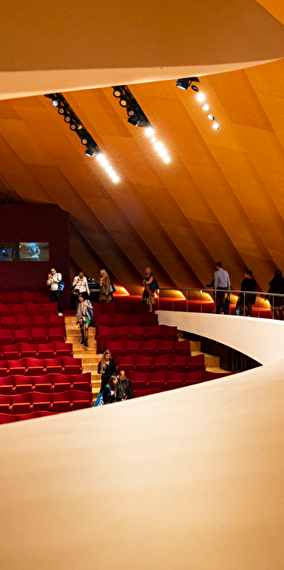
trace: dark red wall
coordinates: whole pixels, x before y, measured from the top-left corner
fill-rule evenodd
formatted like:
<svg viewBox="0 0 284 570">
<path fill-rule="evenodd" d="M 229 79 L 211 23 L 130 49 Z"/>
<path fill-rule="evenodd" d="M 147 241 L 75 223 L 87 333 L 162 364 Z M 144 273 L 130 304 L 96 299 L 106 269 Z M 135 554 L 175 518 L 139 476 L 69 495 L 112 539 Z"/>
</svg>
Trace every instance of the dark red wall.
<svg viewBox="0 0 284 570">
<path fill-rule="evenodd" d="M 49 262 L 22 261 L 16 262 L 0 261 L 0 292 L 23 290 L 32 291 L 43 291 L 49 294 L 49 289 L 46 285 L 47 275 L 50 269 L 54 267 L 62 273 L 65 284 L 65 288 L 62 294 L 63 306 L 68 309 L 70 300 L 70 267 L 69 244 L 69 214 L 63 211 L 56 205 L 46 205 L 2 204 L 0 208 L 0 242 L 49 242 L 49 252 L 50 258 Z"/>
</svg>

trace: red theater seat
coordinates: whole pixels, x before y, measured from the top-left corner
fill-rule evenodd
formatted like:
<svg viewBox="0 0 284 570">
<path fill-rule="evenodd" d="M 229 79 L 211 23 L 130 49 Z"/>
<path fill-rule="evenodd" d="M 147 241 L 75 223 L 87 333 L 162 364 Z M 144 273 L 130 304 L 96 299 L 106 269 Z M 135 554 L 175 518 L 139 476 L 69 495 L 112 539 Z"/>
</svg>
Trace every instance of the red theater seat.
<svg viewBox="0 0 284 570">
<path fill-rule="evenodd" d="M 93 397 L 91 392 L 89 393 L 82 391 L 77 390 L 73 390 L 72 395 L 72 408 L 73 410 L 77 410 L 91 407 Z"/>
<path fill-rule="evenodd" d="M 26 374 L 30 376 L 36 376 L 43 375 L 45 372 L 45 362 L 43 359 L 37 358 L 26 358 L 25 361 L 27 371 Z"/>
<path fill-rule="evenodd" d="M 52 394 L 41 393 L 37 391 L 33 392 L 33 399 L 32 397 L 33 405 L 33 411 L 51 411 L 52 400 L 53 396 Z"/>
<path fill-rule="evenodd" d="M 16 346 L 19 346 L 22 359 L 23 358 L 35 358 L 38 356 L 37 347 L 34 345 L 29 344 L 31 343 L 20 343 L 20 344 Z"/>
<path fill-rule="evenodd" d="M 157 356 L 160 356 L 169 354 L 173 352 L 174 344 L 174 342 L 172 341 L 158 339 L 157 342 Z"/>
<path fill-rule="evenodd" d="M 40 314 L 55 314 L 55 316 L 58 312 L 58 306 L 56 302 L 51 302 L 53 303 L 45 303 L 39 304 L 40 312 Z"/>
<path fill-rule="evenodd" d="M 0 413 L 0 425 L 10 423 L 17 421 L 18 421 L 18 416 L 7 413 Z"/>
<path fill-rule="evenodd" d="M 26 315 L 26 312 L 25 305 L 21 304 L 10 304 L 9 307 L 13 315 Z"/>
<path fill-rule="evenodd" d="M 36 344 L 47 343 L 48 341 L 48 335 L 47 331 L 43 328 L 37 328 L 34 327 L 30 328 L 30 334 L 31 342 L 32 344 Z"/>
<path fill-rule="evenodd" d="M 190 349 L 190 340 L 186 339 L 185 340 L 179 341 L 175 341 L 173 344 L 173 348 L 174 354 L 179 355 L 189 355 L 191 354 Z"/>
<path fill-rule="evenodd" d="M 53 375 L 45 375 L 41 376 L 33 377 L 32 379 L 34 383 L 34 387 L 35 391 L 43 393 L 50 393 L 52 390 L 53 385 L 52 384 L 52 380 L 50 377 Z"/>
<path fill-rule="evenodd" d="M 14 336 L 17 331 L 7 330 L 0 329 L 0 345 L 8 345 L 12 344 Z"/>
<path fill-rule="evenodd" d="M 140 347 L 141 355 L 148 356 L 155 356 L 157 351 L 157 340 L 155 339 L 148 341 L 141 343 L 141 349 Z"/>
<path fill-rule="evenodd" d="M 33 324 L 32 317 L 24 315 L 15 315 L 14 318 L 16 320 L 17 324 L 17 328 L 20 329 L 28 328 L 32 326 L 33 326 Z"/>
<path fill-rule="evenodd" d="M 64 325 L 59 327 L 49 328 L 48 331 L 49 342 L 64 342 L 66 334 Z"/>
<path fill-rule="evenodd" d="M 71 408 L 72 397 L 72 393 L 71 390 L 67 390 L 60 393 L 54 393 L 53 396 L 53 400 L 52 411 L 60 413 L 69 411 Z"/>
<path fill-rule="evenodd" d="M 20 375 L 16 375 L 15 378 L 15 394 L 21 394 L 25 393 L 30 392 L 33 390 L 34 384 L 34 380 L 26 376 Z"/>
<path fill-rule="evenodd" d="M 142 326 L 131 325 L 129 326 L 130 332 L 130 339 L 134 341 L 144 341 L 145 339 L 146 331 L 146 327 Z"/>
<path fill-rule="evenodd" d="M 66 357 L 60 357 L 62 358 L 58 359 L 62 361 L 62 370 L 65 374 L 69 374 L 73 375 L 76 374 L 80 374 L 82 371 L 82 361 L 80 358 Z"/>
<path fill-rule="evenodd" d="M 152 313 L 141 313 L 141 322 L 142 326 L 146 326 L 146 327 L 150 326 L 154 326 L 158 325 L 158 318 L 156 314 Z"/>
<path fill-rule="evenodd" d="M 140 349 L 141 342 L 140 341 L 126 340 L 124 342 L 124 348 L 123 352 L 124 356 L 127 356 L 136 355 L 139 353 Z"/>
<path fill-rule="evenodd" d="M 16 344 L 13 344 L 9 345 L 5 345 L 2 347 L 1 347 L 3 351 L 2 355 L 4 360 L 15 360 L 20 358 L 21 356 L 20 345 Z"/>
<path fill-rule="evenodd" d="M 14 330 L 18 327 L 17 326 L 16 316 L 11 315 L 13 316 L 6 317 L 2 317 L 1 320 L 1 328 L 5 330 Z"/>
<path fill-rule="evenodd" d="M 31 407 L 33 395 L 32 392 L 28 392 L 30 393 L 27 393 L 16 395 L 12 397 L 12 404 L 11 413 L 16 414 L 23 414 L 28 413 L 31 411 Z"/>
<path fill-rule="evenodd" d="M 6 366 L 7 364 L 7 374 L 12 375 L 25 375 L 26 371 L 26 359 L 20 359 L 16 360 L 13 360 L 7 361 Z"/>
<path fill-rule="evenodd" d="M 5 294 L 6 298 L 6 303 L 10 305 L 11 304 L 19 304 L 22 302 L 21 293 L 22 292 L 9 292 Z"/>
<path fill-rule="evenodd" d="M 31 317 L 41 315 L 42 313 L 41 305 L 37 304 L 39 303 L 28 302 L 26 303 L 24 303 L 27 315 Z"/>
<path fill-rule="evenodd" d="M 30 330 L 32 329 L 28 328 L 24 328 L 26 329 L 16 330 L 14 332 L 14 336 L 16 344 L 17 343 L 30 343 L 31 337 Z"/>
<path fill-rule="evenodd" d="M 146 327 L 146 339 L 147 341 L 156 339 L 160 339 L 162 334 L 163 328 L 161 325 L 158 325 L 154 326 Z"/>
<path fill-rule="evenodd" d="M 177 339 L 177 327 L 173 327 L 162 325 L 162 336 L 163 340 L 174 341 L 178 340 Z"/>
<path fill-rule="evenodd" d="M 0 378 L 0 395 L 6 395 L 11 396 L 14 391 L 14 378 L 8 376 L 4 378 Z"/>
<path fill-rule="evenodd" d="M 119 356 L 121 356 L 123 355 L 124 345 L 124 341 L 112 341 L 114 342 L 108 341 L 107 344 L 108 351 L 109 349 L 111 353 L 113 358 L 115 359 Z M 97 347 L 97 352 L 99 352 L 99 350 Z"/>
<path fill-rule="evenodd" d="M 74 390 L 87 391 L 91 392 L 91 373 L 83 373 L 85 374 L 73 375 L 71 377 L 73 384 L 73 388 Z"/>
<path fill-rule="evenodd" d="M 159 372 L 169 370 L 170 360 L 172 355 L 170 354 L 163 354 L 163 355 L 155 357 L 153 360 L 153 364 L 152 369 L 153 372 Z"/>
<path fill-rule="evenodd" d="M 126 326 L 113 327 L 113 339 L 114 341 L 119 340 L 128 340 L 130 335 L 130 326 L 128 325 L 124 325 Z"/>
<path fill-rule="evenodd" d="M 54 349 L 54 343 L 41 343 L 37 345 L 38 357 L 42 359 L 53 359 L 56 355 Z"/>
<path fill-rule="evenodd" d="M 73 355 L 73 347 L 72 343 L 56 342 L 56 341 L 52 343 L 52 345 L 53 347 L 57 357 L 61 357 L 66 356 L 72 357 Z"/>
<path fill-rule="evenodd" d="M 129 324 L 128 321 L 128 316 L 126 315 L 114 313 L 113 316 L 113 326 L 115 327 L 119 327 L 124 326 Z"/>
<path fill-rule="evenodd" d="M 10 395 L 0 395 L 0 413 L 6 413 L 6 414 L 10 413 L 10 407 L 12 403 L 12 396 Z"/>
<path fill-rule="evenodd" d="M 135 362 L 135 371 L 143 373 L 149 373 L 151 370 L 153 359 L 154 357 L 145 356 L 141 355 L 137 355 Z"/>
<path fill-rule="evenodd" d="M 11 316 L 12 313 L 9 307 L 10 306 L 8 306 L 4 304 L 0 304 L 0 317 L 7 317 Z"/>
</svg>

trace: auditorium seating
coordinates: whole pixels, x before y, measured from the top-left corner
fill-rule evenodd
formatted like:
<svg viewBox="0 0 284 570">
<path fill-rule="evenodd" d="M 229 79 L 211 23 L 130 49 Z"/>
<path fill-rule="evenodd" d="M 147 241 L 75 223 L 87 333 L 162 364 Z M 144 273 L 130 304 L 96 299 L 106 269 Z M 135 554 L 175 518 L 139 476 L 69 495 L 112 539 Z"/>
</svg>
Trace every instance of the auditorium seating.
<svg viewBox="0 0 284 570">
<path fill-rule="evenodd" d="M 110 342 L 124 340 L 141 341 L 149 341 L 158 339 L 170 341 L 177 341 L 177 329 L 178 328 L 164 325 L 157 325 L 142 327 L 144 326 L 128 325 L 118 327 L 107 327 L 101 326 L 99 329 L 99 333 L 97 336 L 97 351 L 102 352 L 107 347 Z"/>
<path fill-rule="evenodd" d="M 145 356 L 162 356 L 160 355 L 171 353 L 179 355 L 190 356 L 190 341 L 186 339 L 181 341 L 164 341 L 161 339 L 155 339 L 151 341 L 133 341 L 129 340 L 113 341 L 107 343 L 107 349 L 111 351 L 113 358 L 116 359 L 121 356 L 127 356 L 141 354 Z"/>
<path fill-rule="evenodd" d="M 45 358 L 43 359 L 53 358 L 61 356 L 73 356 L 73 347 L 71 343 L 58 342 L 56 340 L 55 342 L 45 343 L 40 344 L 20 343 L 11 344 L 5 345 L 0 344 L 0 359 L 5 360 L 14 360 L 26 357 L 39 358 Z"/>
<path fill-rule="evenodd" d="M 198 370 L 205 370 L 204 360 L 204 356 L 203 354 L 195 356 L 182 356 L 169 353 L 159 356 L 154 356 L 134 355 L 123 357 L 118 357 L 117 371 L 124 370 L 127 376 L 130 371 L 145 372 L 156 372 L 169 370 L 175 372 L 188 372 Z"/>
<path fill-rule="evenodd" d="M 34 375 L 42 375 L 52 373 L 78 374 L 82 372 L 82 363 L 80 358 L 74 358 L 71 356 L 57 356 L 56 358 L 48 359 L 26 357 L 28 358 L 21 358 L 14 360 L 0 360 L 0 378 L 15 374 L 21 374 L 29 376 Z"/>
</svg>

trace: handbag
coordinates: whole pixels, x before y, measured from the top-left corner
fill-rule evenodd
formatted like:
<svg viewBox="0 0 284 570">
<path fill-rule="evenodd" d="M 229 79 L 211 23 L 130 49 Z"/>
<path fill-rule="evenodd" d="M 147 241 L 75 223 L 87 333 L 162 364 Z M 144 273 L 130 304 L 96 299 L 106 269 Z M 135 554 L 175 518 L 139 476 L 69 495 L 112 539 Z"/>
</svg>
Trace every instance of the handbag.
<svg viewBox="0 0 284 570">
<path fill-rule="evenodd" d="M 116 292 L 116 290 L 112 282 L 110 282 L 110 284 L 109 293 L 111 294 L 115 292 Z"/>
<path fill-rule="evenodd" d="M 65 284 L 63 280 L 61 279 L 58 283 L 58 291 L 61 291 L 59 292 L 63 291 L 63 290 L 65 286 Z"/>
</svg>

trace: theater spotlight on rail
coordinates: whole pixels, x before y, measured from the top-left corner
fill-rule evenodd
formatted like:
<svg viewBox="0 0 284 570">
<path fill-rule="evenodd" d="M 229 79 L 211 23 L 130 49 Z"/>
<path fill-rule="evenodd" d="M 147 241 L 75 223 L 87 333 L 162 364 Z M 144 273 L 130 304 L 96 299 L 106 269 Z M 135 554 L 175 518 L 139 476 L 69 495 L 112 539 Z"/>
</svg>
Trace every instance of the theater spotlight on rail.
<svg viewBox="0 0 284 570">
<path fill-rule="evenodd" d="M 58 113 L 64 117 L 64 121 L 70 126 L 70 129 L 76 133 L 85 149 L 86 156 L 91 157 L 96 157 L 99 163 L 104 169 L 107 175 L 116 183 L 120 180 L 117 174 L 110 165 L 108 161 L 104 156 L 99 147 L 90 134 L 84 127 L 80 120 L 62 94 L 58 93 L 45 95 L 47 98 L 51 99 L 54 106 L 58 108 Z"/>
<path fill-rule="evenodd" d="M 127 86 L 123 85 L 124 86 L 113 86 L 113 96 L 119 100 L 120 105 L 126 109 L 128 118 L 128 122 L 133 125 L 141 127 L 145 129 L 145 133 L 153 145 L 154 149 L 163 160 L 166 164 L 170 162 L 170 158 L 162 142 L 157 139 L 153 129 L 150 122 L 146 116 L 142 109 Z"/>
<path fill-rule="evenodd" d="M 202 109 L 207 112 L 207 116 L 210 121 L 212 121 L 212 128 L 217 131 L 220 127 L 219 123 L 215 119 L 211 112 L 209 114 L 210 107 L 207 101 L 206 102 L 206 97 L 205 93 L 199 91 L 199 87 L 193 83 L 196 82 L 200 83 L 200 80 L 196 77 L 192 78 L 181 78 L 176 81 L 176 85 L 183 90 L 187 90 L 190 86 L 193 91 L 197 92 L 196 98 L 198 102 L 202 103 Z"/>
<path fill-rule="evenodd" d="M 189 78 L 181 78 L 176 81 L 176 83 L 177 87 L 182 88 L 180 89 L 187 90 L 190 86 L 193 91 L 198 92 L 199 90 L 198 86 L 196 85 L 195 84 L 195 83 L 199 83 L 199 79 L 196 77 L 191 77 Z"/>
</svg>

